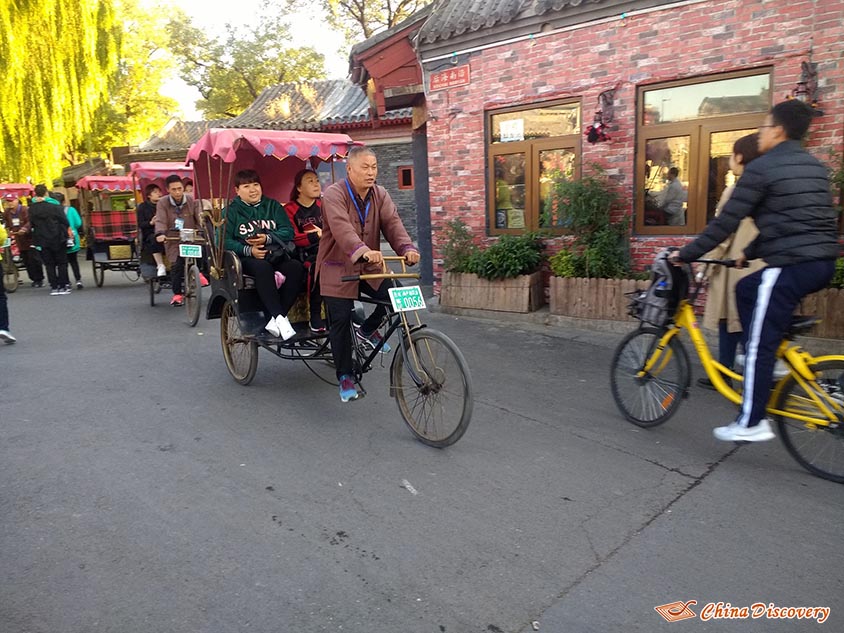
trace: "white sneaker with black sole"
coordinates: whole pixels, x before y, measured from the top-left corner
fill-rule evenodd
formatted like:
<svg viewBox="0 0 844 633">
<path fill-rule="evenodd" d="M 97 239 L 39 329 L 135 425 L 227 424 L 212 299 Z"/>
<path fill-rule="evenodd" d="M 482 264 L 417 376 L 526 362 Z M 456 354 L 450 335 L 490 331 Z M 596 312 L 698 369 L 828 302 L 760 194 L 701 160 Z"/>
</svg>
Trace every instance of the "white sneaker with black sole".
<svg viewBox="0 0 844 633">
<path fill-rule="evenodd" d="M 713 435 L 718 439 L 724 441 L 747 442 L 758 442 L 771 440 L 776 437 L 771 428 L 769 420 L 763 418 L 757 425 L 750 427 L 741 426 L 734 422 L 726 426 L 713 428 Z"/>
</svg>

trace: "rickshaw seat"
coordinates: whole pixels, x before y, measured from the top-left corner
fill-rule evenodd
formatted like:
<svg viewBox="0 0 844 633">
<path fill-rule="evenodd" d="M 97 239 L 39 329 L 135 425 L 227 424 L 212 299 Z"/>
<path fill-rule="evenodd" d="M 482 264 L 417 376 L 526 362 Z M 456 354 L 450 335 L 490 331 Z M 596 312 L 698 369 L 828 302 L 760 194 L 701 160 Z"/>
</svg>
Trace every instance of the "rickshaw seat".
<svg viewBox="0 0 844 633">
<path fill-rule="evenodd" d="M 255 283 L 253 276 L 243 274 L 241 261 L 238 255 L 233 251 L 228 250 L 224 254 L 224 267 L 225 273 L 229 281 L 231 288 L 238 291 L 245 290 L 254 289 Z"/>
</svg>

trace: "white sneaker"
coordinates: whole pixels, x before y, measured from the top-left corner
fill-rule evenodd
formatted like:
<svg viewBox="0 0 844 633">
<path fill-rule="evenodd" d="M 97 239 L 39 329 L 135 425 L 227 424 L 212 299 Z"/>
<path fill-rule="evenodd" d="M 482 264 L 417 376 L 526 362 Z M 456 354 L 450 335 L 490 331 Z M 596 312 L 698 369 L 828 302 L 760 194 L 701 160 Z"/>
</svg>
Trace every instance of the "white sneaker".
<svg viewBox="0 0 844 633">
<path fill-rule="evenodd" d="M 274 337 L 278 337 L 282 336 L 281 331 L 276 323 L 276 318 L 271 318 L 269 322 L 266 324 L 264 329 L 274 336 Z"/>
<path fill-rule="evenodd" d="M 734 422 L 726 426 L 718 427 L 713 430 L 713 435 L 718 439 L 724 441 L 732 441 L 755 442 L 768 441 L 776 437 L 771 429 L 770 422 L 766 419 L 762 419 L 758 424 L 752 427 L 743 427 Z"/>
<path fill-rule="evenodd" d="M 284 340 L 288 340 L 296 335 L 296 331 L 290 323 L 287 317 L 280 315 L 275 318 L 275 326 L 279 331 L 281 336 Z"/>
<path fill-rule="evenodd" d="M 0 340 L 4 341 L 6 345 L 16 343 L 16 338 L 7 330 L 0 330 Z"/>
<path fill-rule="evenodd" d="M 159 264 L 158 266 L 157 264 L 157 276 L 160 277 L 165 277 L 167 273 L 166 268 L 163 264 Z"/>
</svg>

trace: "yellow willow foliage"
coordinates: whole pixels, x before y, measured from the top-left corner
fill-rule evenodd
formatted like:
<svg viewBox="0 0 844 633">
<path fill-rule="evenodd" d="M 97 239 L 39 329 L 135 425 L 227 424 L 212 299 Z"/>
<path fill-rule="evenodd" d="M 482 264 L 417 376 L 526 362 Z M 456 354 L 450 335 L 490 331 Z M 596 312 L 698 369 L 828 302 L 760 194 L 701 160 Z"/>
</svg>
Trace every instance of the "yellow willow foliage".
<svg viewBox="0 0 844 633">
<path fill-rule="evenodd" d="M 69 140 L 82 140 L 89 129 L 92 115 L 100 103 L 108 97 L 109 83 L 117 68 L 120 44 L 120 28 L 117 23 L 112 0 L 0 0 L 0 67 L 2 71 L 3 87 L 0 98 L 0 180 L 19 181 L 31 176 L 34 182 L 49 182 L 60 174 L 62 150 Z"/>
</svg>

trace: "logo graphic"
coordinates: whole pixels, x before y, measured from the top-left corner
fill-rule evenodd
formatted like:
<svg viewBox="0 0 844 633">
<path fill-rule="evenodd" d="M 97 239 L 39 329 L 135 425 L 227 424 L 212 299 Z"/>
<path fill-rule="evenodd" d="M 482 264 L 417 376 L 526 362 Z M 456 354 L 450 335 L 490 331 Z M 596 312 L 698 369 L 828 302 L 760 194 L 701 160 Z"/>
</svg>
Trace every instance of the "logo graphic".
<svg viewBox="0 0 844 633">
<path fill-rule="evenodd" d="M 697 600 L 690 600 L 686 602 L 678 601 L 658 606 L 654 608 L 667 622 L 674 622 L 697 617 L 696 613 L 689 607 L 697 604 Z"/>
</svg>

